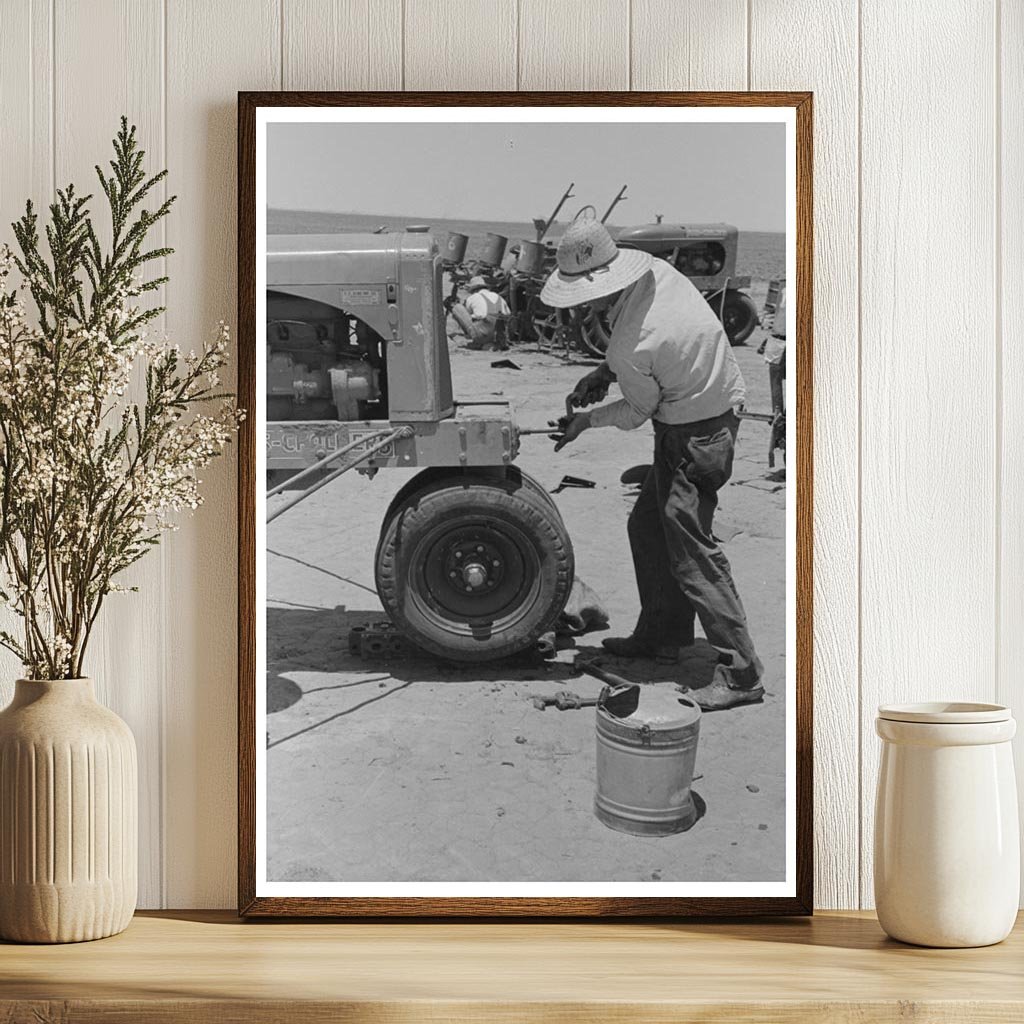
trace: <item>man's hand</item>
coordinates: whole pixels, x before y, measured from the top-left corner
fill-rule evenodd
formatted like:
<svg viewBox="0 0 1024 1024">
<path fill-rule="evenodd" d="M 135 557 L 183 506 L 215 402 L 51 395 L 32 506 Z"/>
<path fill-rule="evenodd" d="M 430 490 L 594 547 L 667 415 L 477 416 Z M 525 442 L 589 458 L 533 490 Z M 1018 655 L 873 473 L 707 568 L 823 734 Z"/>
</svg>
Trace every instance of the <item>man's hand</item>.
<svg viewBox="0 0 1024 1024">
<path fill-rule="evenodd" d="M 569 396 L 569 405 L 580 408 L 590 405 L 603 400 L 607 396 L 610 383 L 613 377 L 605 362 L 582 378 L 581 378 Z"/>
<path fill-rule="evenodd" d="M 556 443 L 553 451 L 558 452 L 566 445 L 578 438 L 585 430 L 591 427 L 590 413 L 585 412 L 575 414 L 570 418 L 564 417 L 556 421 L 550 421 L 549 425 L 557 431 L 549 435 Z"/>
</svg>

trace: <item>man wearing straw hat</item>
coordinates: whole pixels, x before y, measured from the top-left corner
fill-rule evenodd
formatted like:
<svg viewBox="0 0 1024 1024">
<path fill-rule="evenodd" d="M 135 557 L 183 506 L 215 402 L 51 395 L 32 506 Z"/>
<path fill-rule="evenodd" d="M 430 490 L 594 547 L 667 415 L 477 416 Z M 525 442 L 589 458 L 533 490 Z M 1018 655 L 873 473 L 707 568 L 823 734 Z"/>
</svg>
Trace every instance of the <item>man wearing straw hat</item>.
<svg viewBox="0 0 1024 1024">
<path fill-rule="evenodd" d="M 604 645 L 613 655 L 678 660 L 679 647 L 692 644 L 695 614 L 719 657 L 711 683 L 689 694 L 706 710 L 718 710 L 763 699 L 762 672 L 728 561 L 711 532 L 718 490 L 730 478 L 739 419 L 734 410 L 745 402 L 745 385 L 722 326 L 693 283 L 667 263 L 639 250 L 618 248 L 589 206 L 570 225 L 557 247 L 557 266 L 542 288 L 541 301 L 556 309 L 583 305 L 608 310 L 611 334 L 604 364 L 580 380 L 569 399 L 572 406 L 585 407 L 606 398 L 611 381 L 618 381 L 623 398 L 560 421 L 556 452 L 588 429 L 610 426 L 633 430 L 651 418 L 654 425 L 654 459 L 629 518 L 628 531 L 641 603 L 641 614 L 631 637 L 605 639 Z"/>
</svg>

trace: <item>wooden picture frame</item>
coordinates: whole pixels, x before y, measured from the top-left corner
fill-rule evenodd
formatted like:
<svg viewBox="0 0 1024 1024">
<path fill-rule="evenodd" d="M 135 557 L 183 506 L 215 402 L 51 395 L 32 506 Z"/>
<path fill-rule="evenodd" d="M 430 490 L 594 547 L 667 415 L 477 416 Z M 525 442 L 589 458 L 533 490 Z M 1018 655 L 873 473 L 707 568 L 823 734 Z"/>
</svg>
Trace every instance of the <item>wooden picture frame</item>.
<svg viewBox="0 0 1024 1024">
<path fill-rule="evenodd" d="M 736 896 L 694 897 L 645 896 L 525 897 L 451 896 L 268 896 L 257 892 L 257 744 L 264 740 L 257 732 L 257 603 L 255 567 L 257 558 L 256 501 L 256 416 L 248 415 L 240 432 L 238 477 L 239 591 L 238 652 L 238 913 L 250 917 L 310 916 L 361 917 L 584 917 L 605 918 L 683 916 L 809 915 L 813 907 L 812 776 L 812 533 L 813 517 L 812 372 L 812 95 L 806 92 L 615 92 L 453 93 L 239 92 L 238 101 L 238 401 L 243 408 L 256 410 L 257 345 L 261 344 L 257 321 L 257 111 L 267 107 L 404 107 L 408 108 L 469 107 L 695 107 L 790 108 L 795 118 L 795 247 L 797 343 L 790 367 L 796 366 L 795 452 L 789 451 L 789 462 L 796 465 L 795 622 L 795 686 L 788 699 L 795 701 L 795 803 L 790 809 L 795 833 L 795 871 L 790 877 L 792 895 L 759 897 Z"/>
</svg>

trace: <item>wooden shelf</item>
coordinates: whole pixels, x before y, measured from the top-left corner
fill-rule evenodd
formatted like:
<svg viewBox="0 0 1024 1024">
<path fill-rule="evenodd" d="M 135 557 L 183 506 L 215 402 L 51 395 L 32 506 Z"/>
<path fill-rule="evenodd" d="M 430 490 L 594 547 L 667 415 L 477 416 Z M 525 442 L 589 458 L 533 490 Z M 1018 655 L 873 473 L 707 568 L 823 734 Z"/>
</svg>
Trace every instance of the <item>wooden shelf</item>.
<svg viewBox="0 0 1024 1024">
<path fill-rule="evenodd" d="M 465 1021 L 507 1024 L 607 1022 L 729 1021 L 780 1024 L 787 1021 L 870 1024 L 909 1020 L 1007 1024 L 1024 1019 L 1024 922 L 1004 944 L 977 950 L 925 950 L 887 941 L 870 913 L 832 912 L 807 918 L 756 922 L 610 923 L 369 923 L 241 922 L 230 912 L 141 912 L 126 932 L 109 940 L 65 946 L 0 945 L 0 1021 L 6 1024 L 179 1021 L 225 1024 L 248 1021 L 372 1022 L 376 1024 Z"/>
</svg>

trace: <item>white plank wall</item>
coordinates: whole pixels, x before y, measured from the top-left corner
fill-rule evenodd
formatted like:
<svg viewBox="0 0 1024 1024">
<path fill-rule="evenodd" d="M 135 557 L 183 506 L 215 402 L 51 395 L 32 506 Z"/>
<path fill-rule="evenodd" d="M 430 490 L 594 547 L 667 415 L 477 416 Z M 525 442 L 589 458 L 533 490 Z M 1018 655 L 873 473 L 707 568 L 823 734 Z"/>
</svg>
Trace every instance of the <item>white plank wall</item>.
<svg viewBox="0 0 1024 1024">
<path fill-rule="evenodd" d="M 630 88 L 630 0 L 519 0 L 519 88 L 523 90 L 613 90 Z"/>
<path fill-rule="evenodd" d="M 130 110 L 153 168 L 165 166 L 161 77 L 152 73 L 163 61 L 163 15 L 160 0 L 115 0 L 99 5 L 81 0 L 59 0 L 54 6 L 54 157 L 56 182 L 77 182 L 79 190 L 95 193 L 91 207 L 105 228 L 105 201 L 94 172 L 95 163 L 109 159 L 110 142 L 122 113 Z M 162 581 L 162 553 L 158 553 L 151 564 L 137 563 L 126 575 L 123 586 L 139 586 L 138 594 L 112 596 L 98 622 L 94 642 L 104 670 L 96 675 L 97 697 L 121 711 L 135 734 L 139 755 L 141 855 L 139 884 L 141 901 L 154 902 L 161 898 L 163 731 L 163 651 L 158 640 L 163 632 L 166 594 Z M 106 148 L 97 146 L 99 125 L 105 126 Z M 146 394 L 141 379 L 135 386 L 138 399 Z M 95 61 L 98 51 L 105 54 L 104 61 Z"/>
<path fill-rule="evenodd" d="M 13 245 L 13 234 L 7 226 L 24 212 L 26 200 L 31 199 L 37 208 L 45 209 L 54 188 L 53 121 L 53 13 L 49 0 L 23 0 L 16 4 L 4 3 L 0 8 L 3 29 L 0 33 L 0 223 L 3 227 L 0 242 Z M 13 681 L 20 673 L 20 663 L 5 649 L 0 649 L 0 702 L 6 704 L 13 693 Z M 10 629 L 18 620 L 5 610 L 0 613 L 4 628 Z"/>
<path fill-rule="evenodd" d="M 996 333 L 1000 342 L 996 386 L 1001 415 L 997 420 L 1000 464 L 1000 477 L 998 501 L 1000 529 L 998 562 L 1000 609 L 996 700 L 1019 704 L 1024 690 L 1024 483 L 1024 398 L 1019 382 L 1024 381 L 1024 186 L 1024 128 L 1024 3 L 1004 2 L 1000 11 L 996 119 L 1003 139 L 996 138 L 995 184 L 998 206 L 996 213 Z M 1024 739 L 1014 745 L 1019 791 L 1024 790 Z"/>
<path fill-rule="evenodd" d="M 282 0 L 282 86 L 289 90 L 398 90 L 402 88 L 402 0 Z"/>
<path fill-rule="evenodd" d="M 41 202 L 68 179 L 89 190 L 122 110 L 137 124 L 154 166 L 167 164 L 179 201 L 165 229 L 171 256 L 166 329 L 186 347 L 234 315 L 235 92 L 241 89 L 811 89 L 815 92 L 816 256 L 816 882 L 819 907 L 871 905 L 872 804 L 877 755 L 872 716 L 879 702 L 953 695 L 1024 705 L 1024 336 L 1024 4 L 1015 0 L 665 0 L 0 0 L 0 226 L 12 221 L 29 195 Z M 134 573 L 142 593 L 110 605 L 91 667 L 104 696 L 137 732 L 142 770 L 142 905 L 227 908 L 235 899 L 235 468 L 233 455 L 207 474 L 205 507 Z M 18 667 L 0 659 L 0 700 L 6 700 Z"/>
<path fill-rule="evenodd" d="M 923 6 L 894 0 L 864 0 L 861 29 L 862 97 L 860 173 L 861 273 L 861 492 L 860 515 L 861 603 L 861 900 L 871 900 L 872 813 L 877 763 L 873 721 L 877 704 L 939 692 L 969 700 L 990 700 L 995 693 L 998 551 L 996 372 L 999 346 L 995 315 L 995 4 L 972 0 Z"/>
<path fill-rule="evenodd" d="M 859 770 L 858 589 L 850 583 L 858 577 L 858 324 L 857 167 L 858 145 L 857 10 L 855 4 L 825 0 L 783 6 L 771 0 L 754 0 L 751 21 L 750 87 L 754 89 L 812 89 L 815 94 L 815 292 L 814 299 L 816 412 L 814 432 L 817 471 L 815 479 L 815 691 L 825 696 L 815 704 L 815 868 L 819 901 L 827 898 L 830 906 L 859 906 L 860 846 Z M 834 41 L 831 47 L 790 45 L 799 36 Z"/>
<path fill-rule="evenodd" d="M 514 0 L 404 0 L 404 73 L 403 88 L 411 90 L 515 90 L 517 74 L 517 6 Z"/>
</svg>

